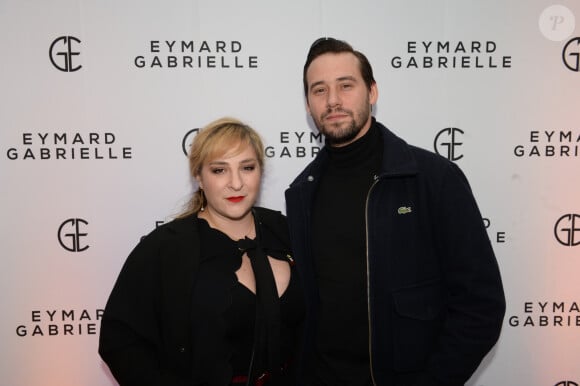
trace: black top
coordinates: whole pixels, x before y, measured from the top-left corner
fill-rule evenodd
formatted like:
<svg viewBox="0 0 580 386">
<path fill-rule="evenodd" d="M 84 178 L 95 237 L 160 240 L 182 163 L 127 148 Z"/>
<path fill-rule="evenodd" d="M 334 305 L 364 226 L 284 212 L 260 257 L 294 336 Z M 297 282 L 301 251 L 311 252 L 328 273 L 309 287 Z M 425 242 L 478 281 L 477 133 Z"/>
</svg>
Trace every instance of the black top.
<svg viewBox="0 0 580 386">
<path fill-rule="evenodd" d="M 200 274 L 202 240 L 199 232 L 200 220 L 196 215 L 190 215 L 159 226 L 141 240 L 131 252 L 125 261 L 109 297 L 102 317 L 99 338 L 99 353 L 121 386 L 189 386 L 193 385 L 226 386 L 230 384 L 233 374 L 230 362 L 231 346 L 226 339 L 224 312 L 232 302 L 231 289 L 238 282 L 234 274 L 210 276 Z M 262 233 L 268 256 L 285 256 L 290 254 L 290 244 L 286 219 L 280 212 L 254 206 L 252 211 Z"/>
<path fill-rule="evenodd" d="M 316 362 L 315 369 L 316 385 L 366 385 L 370 383 L 367 289 L 366 237 L 365 210 L 366 198 L 374 176 L 380 169 L 382 153 L 380 132 L 373 125 L 365 135 L 358 140 L 344 147 L 328 147 L 329 164 L 319 183 L 312 212 L 312 244 L 320 302 L 316 335 Z"/>
<path fill-rule="evenodd" d="M 241 266 L 243 253 L 238 246 L 238 242 L 231 239 L 225 234 L 218 230 L 210 227 L 206 220 L 200 219 L 199 224 L 200 237 L 202 241 L 199 273 L 200 277 L 222 278 L 229 294 L 228 303 L 224 305 L 220 319 L 215 323 L 222 323 L 226 341 L 231 349 L 228 360 L 232 368 L 232 375 L 244 375 L 248 374 L 254 341 L 256 317 L 256 296 L 253 292 L 238 281 L 235 273 Z M 283 364 L 289 362 L 296 351 L 296 345 L 298 341 L 298 331 L 303 318 L 304 310 L 303 300 L 298 277 L 292 267 L 290 281 L 288 286 L 280 298 L 280 356 Z M 288 261 L 284 256 L 271 255 L 271 257 Z"/>
</svg>

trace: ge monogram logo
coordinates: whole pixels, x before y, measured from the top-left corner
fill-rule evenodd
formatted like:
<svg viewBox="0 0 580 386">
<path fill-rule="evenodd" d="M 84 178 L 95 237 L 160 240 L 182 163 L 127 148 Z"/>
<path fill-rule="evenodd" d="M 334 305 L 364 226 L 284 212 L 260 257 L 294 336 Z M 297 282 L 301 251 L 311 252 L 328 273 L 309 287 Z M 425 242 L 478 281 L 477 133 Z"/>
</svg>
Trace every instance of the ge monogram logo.
<svg viewBox="0 0 580 386">
<path fill-rule="evenodd" d="M 562 381 L 558 383 L 553 386 L 579 386 L 578 383 L 571 381 Z"/>
<path fill-rule="evenodd" d="M 79 52 L 73 50 L 73 43 L 79 44 L 81 41 L 73 36 L 62 36 L 53 41 L 50 47 L 49 54 L 52 64 L 59 70 L 65 72 L 72 72 L 77 71 L 82 67 L 81 65 L 73 66 L 73 58 L 81 54 Z"/>
<path fill-rule="evenodd" d="M 580 72 L 580 37 L 575 37 L 566 43 L 563 50 L 562 54 L 562 58 L 566 67 L 570 70 L 576 72 Z"/>
<path fill-rule="evenodd" d="M 198 132 L 199 132 L 199 128 L 194 128 L 186 133 L 182 141 L 182 150 L 185 155 L 188 156 L 189 152 L 193 139 Z"/>
<path fill-rule="evenodd" d="M 464 157 L 462 154 L 458 154 L 456 148 L 462 145 L 464 143 L 456 141 L 459 134 L 464 134 L 463 130 L 456 128 L 447 128 L 440 131 L 435 138 L 434 143 L 434 150 L 439 154 L 444 156 L 452 161 L 456 161 Z M 440 150 L 442 148 L 446 149 L 446 154 L 442 154 Z M 442 136 L 445 135 L 448 140 L 447 141 L 443 141 L 445 138 Z"/>
<path fill-rule="evenodd" d="M 72 219 L 68 219 L 61 224 L 58 230 L 58 240 L 61 246 L 68 251 L 73 252 L 80 252 L 84 251 L 90 247 L 87 245 L 81 245 L 81 238 L 85 237 L 89 234 L 81 232 L 81 227 L 88 224 L 88 222 L 82 219 L 74 219 L 70 218 Z"/>
<path fill-rule="evenodd" d="M 559 218 L 556 223 L 554 229 L 554 233 L 557 240 L 560 244 L 567 246 L 575 246 L 580 244 L 580 215 L 576 214 L 566 214 Z"/>
</svg>

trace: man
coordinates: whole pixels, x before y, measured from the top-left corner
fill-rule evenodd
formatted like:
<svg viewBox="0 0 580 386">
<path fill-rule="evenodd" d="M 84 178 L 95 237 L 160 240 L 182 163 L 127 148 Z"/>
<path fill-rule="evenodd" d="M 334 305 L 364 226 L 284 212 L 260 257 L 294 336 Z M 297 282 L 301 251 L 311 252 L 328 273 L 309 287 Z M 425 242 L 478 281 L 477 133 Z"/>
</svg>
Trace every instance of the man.
<svg viewBox="0 0 580 386">
<path fill-rule="evenodd" d="M 323 37 L 311 46 L 304 68 L 303 77 L 307 109 L 318 129 L 325 136 L 326 145 L 286 191 L 287 212 L 295 258 L 304 282 L 308 311 L 304 335 L 304 353 L 300 366 L 303 385 L 435 385 L 446 386 L 463 385 L 498 339 L 505 311 L 505 300 L 499 271 L 480 213 L 465 177 L 455 164 L 440 156 L 407 144 L 372 117 L 372 106 L 378 100 L 378 91 L 368 59 L 345 42 Z"/>
</svg>

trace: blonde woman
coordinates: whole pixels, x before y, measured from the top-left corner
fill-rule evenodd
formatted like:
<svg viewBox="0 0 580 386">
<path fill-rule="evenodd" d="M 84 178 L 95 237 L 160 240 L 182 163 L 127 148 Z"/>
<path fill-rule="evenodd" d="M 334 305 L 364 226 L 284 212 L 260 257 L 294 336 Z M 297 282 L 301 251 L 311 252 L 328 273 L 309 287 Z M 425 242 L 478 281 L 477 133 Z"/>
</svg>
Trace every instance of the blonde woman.
<svg viewBox="0 0 580 386">
<path fill-rule="evenodd" d="M 222 118 L 207 125 L 194 139 L 189 156 L 190 171 L 198 187 L 184 212 L 174 220 L 154 230 L 139 243 L 125 262 L 107 303 L 101 325 L 99 353 L 121 386 L 224 385 L 277 385 L 294 384 L 293 364 L 304 311 L 303 298 L 299 279 L 294 269 L 285 217 L 279 212 L 254 206 L 259 195 L 264 165 L 263 143 L 254 129 L 236 119 Z"/>
</svg>

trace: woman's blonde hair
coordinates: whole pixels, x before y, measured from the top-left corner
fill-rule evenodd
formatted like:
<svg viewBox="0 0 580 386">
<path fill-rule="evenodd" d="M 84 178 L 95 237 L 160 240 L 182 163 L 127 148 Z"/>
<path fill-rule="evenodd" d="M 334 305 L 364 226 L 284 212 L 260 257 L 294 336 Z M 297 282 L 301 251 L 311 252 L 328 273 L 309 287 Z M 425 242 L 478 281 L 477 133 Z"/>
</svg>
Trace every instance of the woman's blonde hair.
<svg viewBox="0 0 580 386">
<path fill-rule="evenodd" d="M 188 157 L 190 173 L 191 177 L 196 178 L 201 172 L 203 166 L 207 161 L 222 156 L 232 150 L 238 149 L 240 152 L 247 146 L 251 146 L 255 152 L 261 170 L 263 170 L 264 162 L 264 150 L 263 143 L 259 135 L 254 129 L 242 122 L 234 118 L 228 117 L 224 117 L 210 123 L 199 131 L 192 143 Z M 198 188 L 189 201 L 184 212 L 177 217 L 181 218 L 199 212 L 204 205 L 205 198 L 202 190 Z"/>
</svg>

